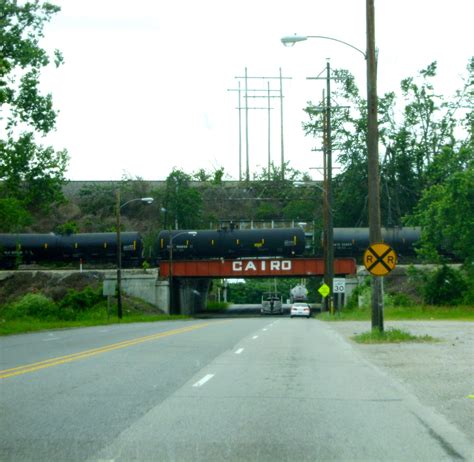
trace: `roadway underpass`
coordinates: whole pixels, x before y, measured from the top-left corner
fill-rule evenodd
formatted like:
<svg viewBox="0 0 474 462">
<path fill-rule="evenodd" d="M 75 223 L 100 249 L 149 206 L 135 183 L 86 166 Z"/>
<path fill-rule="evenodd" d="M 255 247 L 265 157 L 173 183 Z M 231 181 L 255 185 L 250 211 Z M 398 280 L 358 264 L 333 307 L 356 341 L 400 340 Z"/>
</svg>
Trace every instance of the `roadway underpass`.
<svg viewBox="0 0 474 462">
<path fill-rule="evenodd" d="M 210 283 L 211 279 L 252 278 L 264 278 L 295 277 L 304 278 L 320 276 L 324 275 L 324 260 L 319 258 L 249 258 L 236 260 L 217 259 L 209 260 L 184 260 L 162 261 L 160 265 L 159 279 L 167 281 L 170 288 L 169 295 L 170 314 L 193 314 L 205 311 Z M 356 261 L 352 258 L 340 258 L 334 260 L 334 276 L 339 277 L 356 274 Z"/>
</svg>

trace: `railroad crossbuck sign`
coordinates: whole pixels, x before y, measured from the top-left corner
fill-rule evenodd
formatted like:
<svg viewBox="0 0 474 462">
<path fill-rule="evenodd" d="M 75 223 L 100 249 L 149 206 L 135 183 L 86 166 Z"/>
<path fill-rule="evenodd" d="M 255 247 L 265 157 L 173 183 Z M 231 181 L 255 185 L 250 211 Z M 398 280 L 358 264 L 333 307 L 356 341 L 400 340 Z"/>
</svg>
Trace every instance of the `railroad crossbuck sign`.
<svg viewBox="0 0 474 462">
<path fill-rule="evenodd" d="M 394 269 L 397 263 L 397 254 L 390 246 L 384 243 L 375 243 L 370 245 L 364 253 L 363 262 L 366 269 L 374 276 L 384 276 Z"/>
</svg>

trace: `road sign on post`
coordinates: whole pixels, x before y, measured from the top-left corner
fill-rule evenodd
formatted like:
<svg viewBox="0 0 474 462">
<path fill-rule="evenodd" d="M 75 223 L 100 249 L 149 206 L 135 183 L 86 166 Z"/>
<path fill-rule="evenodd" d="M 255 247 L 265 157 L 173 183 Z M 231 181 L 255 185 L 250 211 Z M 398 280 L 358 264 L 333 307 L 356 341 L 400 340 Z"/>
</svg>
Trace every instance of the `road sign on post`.
<svg viewBox="0 0 474 462">
<path fill-rule="evenodd" d="M 334 278 L 333 283 L 333 293 L 336 294 L 340 294 L 345 293 L 345 278 Z"/>
<path fill-rule="evenodd" d="M 330 287 L 326 284 L 324 283 L 318 290 L 318 291 L 324 298 L 328 296 L 330 292 Z"/>
<path fill-rule="evenodd" d="M 397 254 L 390 246 L 384 243 L 375 243 L 370 245 L 364 253 L 363 262 L 366 269 L 374 276 L 384 276 L 390 272 L 396 267 L 397 261 Z"/>
</svg>

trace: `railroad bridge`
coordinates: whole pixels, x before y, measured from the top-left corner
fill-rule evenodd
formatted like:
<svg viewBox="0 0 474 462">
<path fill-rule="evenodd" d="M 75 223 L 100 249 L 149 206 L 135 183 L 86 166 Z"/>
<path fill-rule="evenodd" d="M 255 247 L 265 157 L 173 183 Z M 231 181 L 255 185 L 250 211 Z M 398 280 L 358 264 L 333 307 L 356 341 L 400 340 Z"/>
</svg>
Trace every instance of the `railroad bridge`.
<svg viewBox="0 0 474 462">
<path fill-rule="evenodd" d="M 207 296 L 211 279 L 226 278 L 248 278 L 257 277 L 261 278 L 276 277 L 309 277 L 322 276 L 324 272 L 324 260 L 319 258 L 250 258 L 246 259 L 233 260 L 225 259 L 160 261 L 159 278 L 168 282 L 169 292 L 168 306 L 173 314 L 189 310 L 189 314 L 204 310 L 207 302 Z M 334 260 L 334 276 L 354 275 L 356 271 L 356 261 L 352 258 L 340 258 Z M 173 307 L 169 306 L 172 299 Z"/>
</svg>

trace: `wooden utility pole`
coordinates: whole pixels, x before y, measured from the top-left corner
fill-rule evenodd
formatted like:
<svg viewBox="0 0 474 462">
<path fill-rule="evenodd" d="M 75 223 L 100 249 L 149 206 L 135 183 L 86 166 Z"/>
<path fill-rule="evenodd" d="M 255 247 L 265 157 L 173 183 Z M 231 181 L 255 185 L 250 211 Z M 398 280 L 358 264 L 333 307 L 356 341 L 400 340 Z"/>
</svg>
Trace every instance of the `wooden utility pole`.
<svg viewBox="0 0 474 462">
<path fill-rule="evenodd" d="M 326 150 L 327 161 L 326 159 L 327 174 L 326 197 L 327 201 L 326 205 L 328 214 L 327 219 L 327 268 L 326 272 L 327 278 L 326 283 L 330 288 L 330 292 L 328 296 L 328 308 L 332 313 L 333 305 L 333 290 L 334 268 L 334 254 L 333 231 L 333 206 L 332 183 L 332 156 L 331 105 L 331 88 L 330 84 L 331 80 L 331 70 L 329 61 L 328 60 L 326 69 L 327 73 L 326 78 L 326 109 L 327 113 L 326 118 L 326 135 L 327 139 Z"/>
<path fill-rule="evenodd" d="M 380 208 L 379 164 L 378 143 L 378 126 L 377 113 L 378 109 L 377 90 L 377 60 L 375 44 L 375 23 L 374 0 L 366 0 L 367 30 L 367 52 L 366 56 L 367 64 L 367 94 L 368 126 L 367 139 L 368 173 L 368 206 L 369 236 L 370 244 L 382 242 Z M 382 332 L 384 328 L 383 321 L 383 278 L 372 275 L 372 298 L 371 302 L 372 314 L 372 330 L 378 329 Z"/>
<path fill-rule="evenodd" d="M 121 260 L 121 221 L 120 217 L 121 211 L 120 200 L 120 187 L 116 191 L 116 242 L 117 264 L 117 314 L 119 319 L 122 319 L 123 313 L 122 304 L 121 281 L 121 269 L 122 265 Z"/>
</svg>

